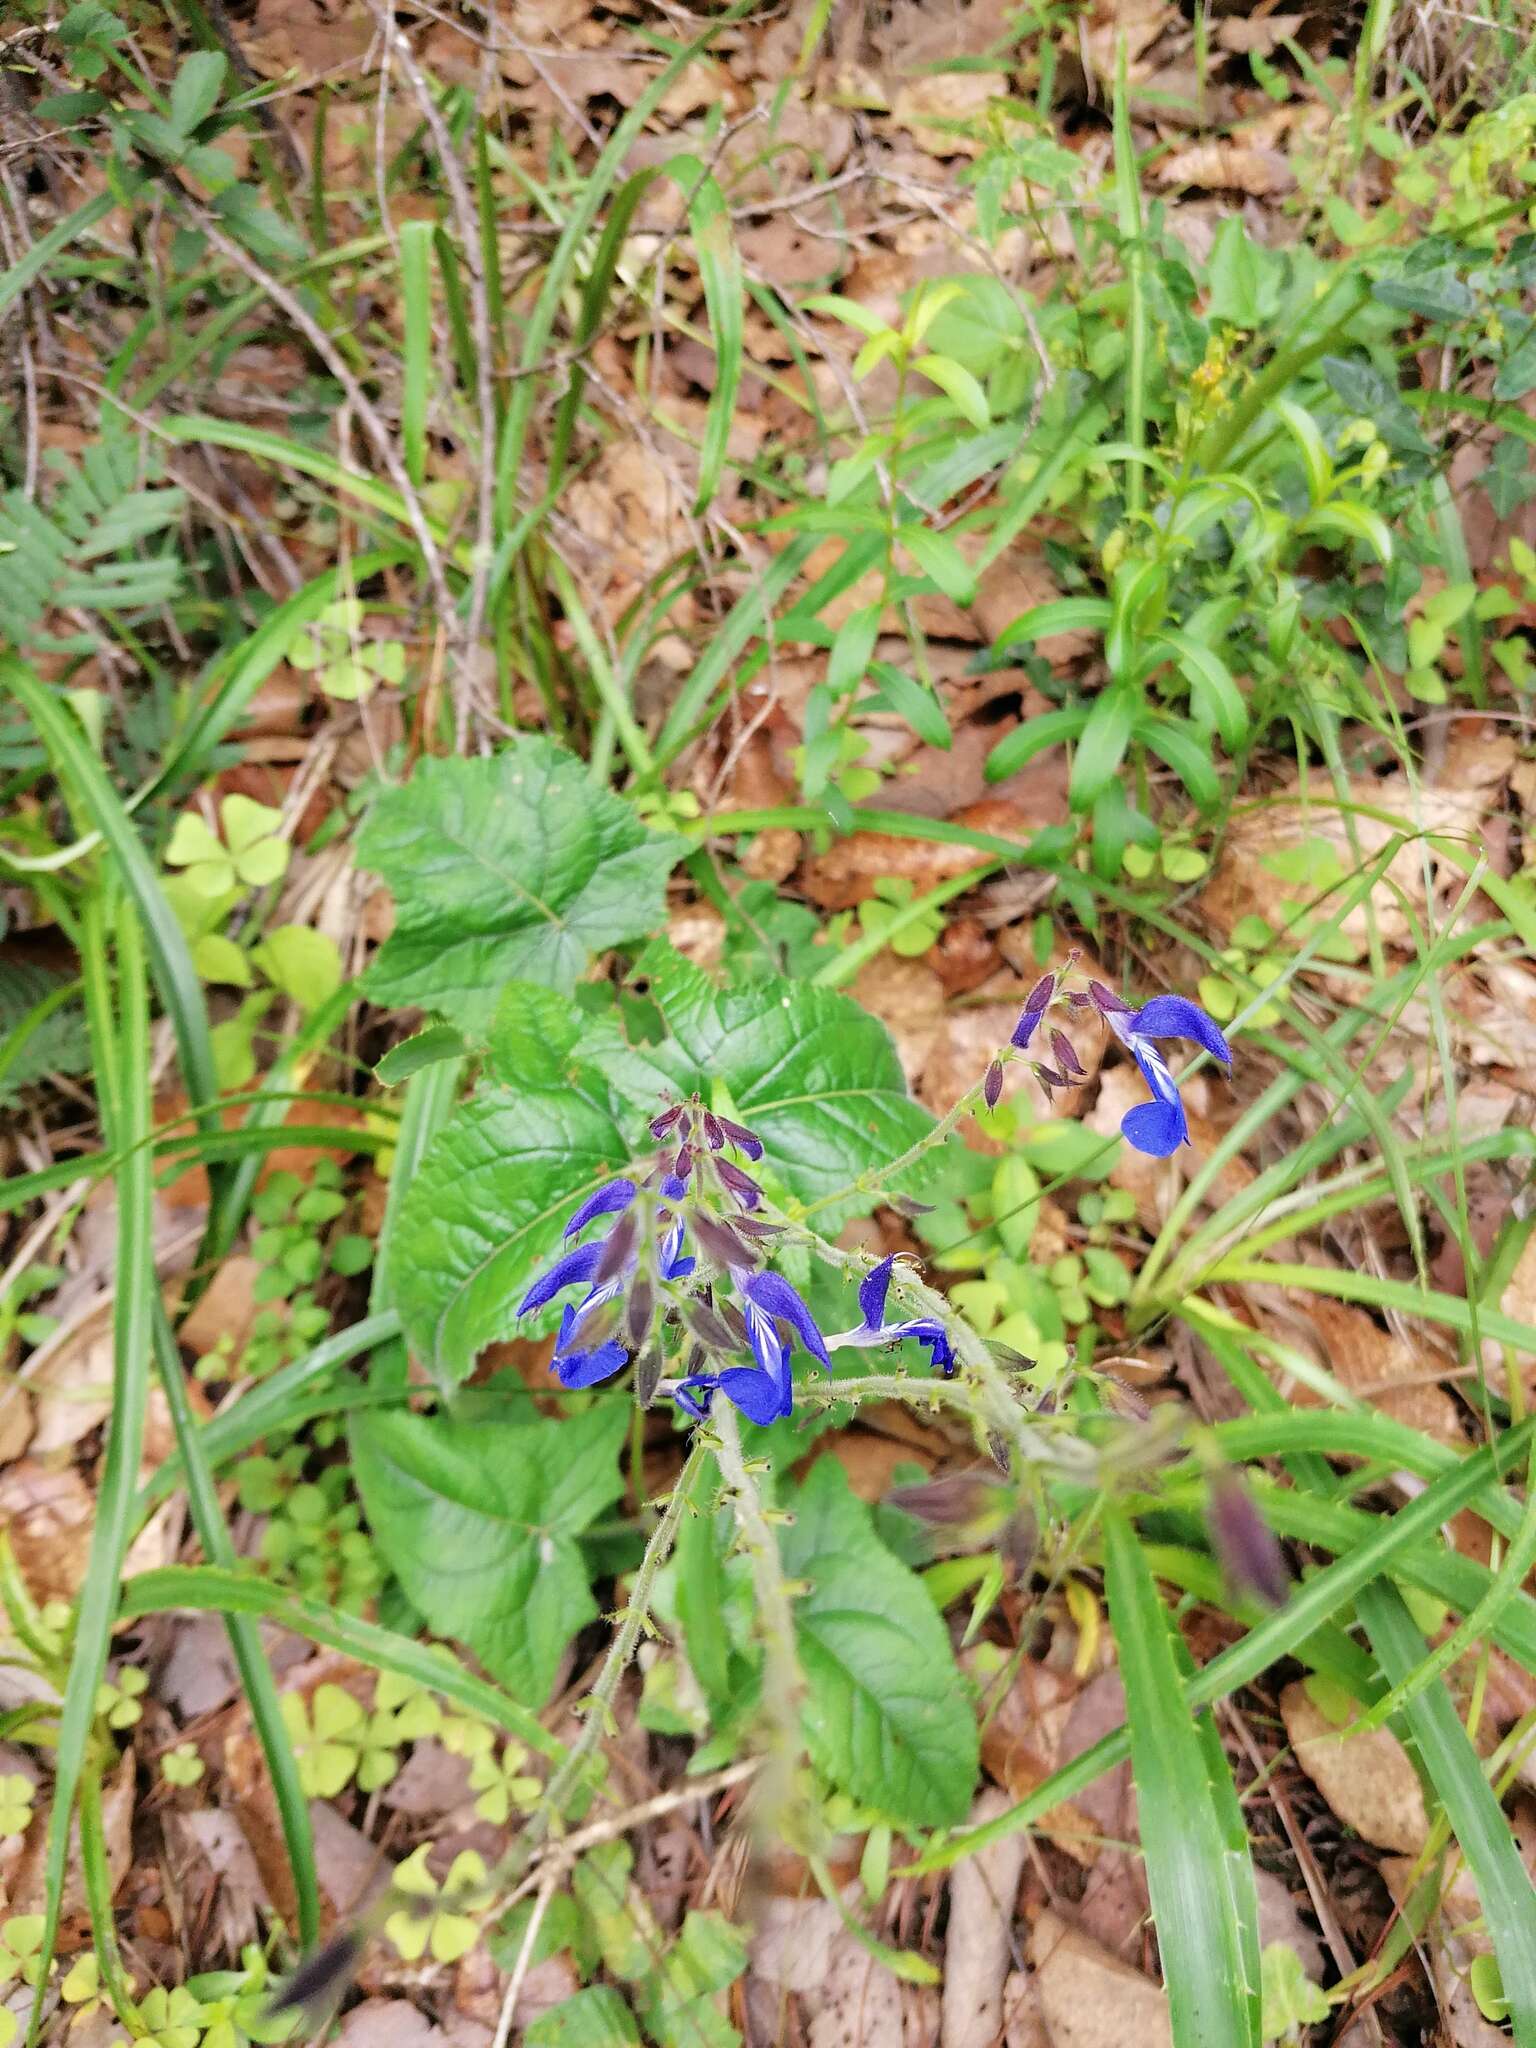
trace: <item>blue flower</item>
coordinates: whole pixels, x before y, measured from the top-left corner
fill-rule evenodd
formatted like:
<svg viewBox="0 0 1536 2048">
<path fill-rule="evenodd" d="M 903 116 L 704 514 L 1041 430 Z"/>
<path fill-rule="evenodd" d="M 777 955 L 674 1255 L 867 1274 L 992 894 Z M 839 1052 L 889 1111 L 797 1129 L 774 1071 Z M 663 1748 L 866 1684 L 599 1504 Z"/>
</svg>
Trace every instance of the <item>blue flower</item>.
<svg viewBox="0 0 1536 2048">
<path fill-rule="evenodd" d="M 950 1377 L 955 1368 L 954 1355 L 944 1323 L 933 1317 L 916 1317 L 897 1323 L 887 1323 L 885 1316 L 886 1301 L 895 1258 L 890 1255 L 873 1268 L 861 1284 L 858 1295 L 864 1323 L 854 1329 L 828 1339 L 831 1348 L 869 1348 L 893 1343 L 904 1338 L 913 1338 L 927 1349 L 931 1366 Z"/>
<path fill-rule="evenodd" d="M 1232 1053 L 1223 1033 L 1205 1012 L 1182 996 L 1156 996 L 1139 1010 L 1113 1009 L 1099 1003 L 1100 1012 L 1135 1060 L 1155 1099 L 1133 1108 L 1122 1119 L 1121 1132 L 1134 1148 L 1153 1157 L 1167 1157 L 1189 1140 L 1188 1124 L 1177 1083 L 1153 1041 L 1173 1038 L 1190 1040 L 1227 1065 L 1231 1065 Z"/>
<path fill-rule="evenodd" d="M 590 1289 L 581 1303 L 565 1306 L 550 1367 L 567 1389 L 588 1388 L 620 1371 L 628 1361 L 631 1349 L 617 1337 L 603 1335 L 598 1343 L 581 1346 L 583 1334 L 598 1335 L 594 1322 L 608 1323 L 600 1312 L 626 1289 L 636 1273 L 638 1258 L 633 1250 L 619 1260 L 616 1270 L 596 1279 L 610 1251 L 609 1239 L 598 1237 L 562 1255 L 530 1286 L 517 1311 L 519 1317 L 543 1308 L 567 1287 L 583 1283 Z M 637 1192 L 635 1182 L 620 1178 L 598 1190 L 578 1207 L 564 1228 L 567 1240 L 595 1218 L 627 1211 Z M 668 1225 L 659 1251 L 659 1275 L 664 1281 L 685 1277 L 697 1264 L 693 1256 L 682 1252 L 684 1225 L 680 1217 Z"/>
<path fill-rule="evenodd" d="M 792 1381 L 789 1362 L 794 1336 L 798 1336 L 805 1349 L 823 1365 L 831 1365 L 826 1342 L 799 1293 L 779 1275 L 768 1271 L 748 1275 L 732 1273 L 741 1295 L 747 1339 L 756 1363 L 751 1366 L 730 1367 L 718 1373 L 694 1375 L 679 1383 L 675 1391 L 679 1403 L 698 1420 L 706 1417 L 714 1393 L 723 1393 L 750 1421 L 765 1425 L 789 1415 L 792 1407 Z M 786 1337 L 779 1325 L 788 1325 L 792 1335 Z"/>
</svg>

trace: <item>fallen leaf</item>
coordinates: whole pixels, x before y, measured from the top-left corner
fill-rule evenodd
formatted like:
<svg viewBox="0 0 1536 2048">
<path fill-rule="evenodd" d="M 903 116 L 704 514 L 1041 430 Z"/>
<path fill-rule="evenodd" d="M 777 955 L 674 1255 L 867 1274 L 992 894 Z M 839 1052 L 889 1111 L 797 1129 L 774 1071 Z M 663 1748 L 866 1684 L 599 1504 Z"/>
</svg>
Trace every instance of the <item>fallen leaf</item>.
<svg viewBox="0 0 1536 2048">
<path fill-rule="evenodd" d="M 951 1874 L 942 1999 L 941 2048 L 993 2048 L 1003 2024 L 1003 1991 L 1014 1946 L 1012 1933 L 1019 1885 L 1027 1854 L 1028 1844 L 1022 1833 L 1013 1833 L 958 1863 Z M 978 1826 L 1008 1810 L 1013 1799 L 994 1788 L 982 1792 L 969 1813 L 967 1825 Z"/>
<path fill-rule="evenodd" d="M 1229 140 L 1206 140 L 1175 151 L 1154 162 L 1151 173 L 1154 181 L 1163 187 L 1188 186 L 1211 190 L 1235 191 L 1254 198 L 1274 197 L 1294 189 L 1296 178 L 1286 158 L 1277 151 Z"/>
<path fill-rule="evenodd" d="M 1465 1445 L 1456 1402 L 1432 1377 L 1443 1362 L 1418 1352 L 1401 1337 L 1380 1327 L 1364 1309 L 1313 1295 L 1300 1304 L 1291 1293 L 1287 1303 L 1300 1311 L 1302 1328 L 1293 1325 L 1288 1335 L 1305 1337 L 1306 1324 L 1316 1335 L 1310 1348 L 1317 1360 L 1349 1388 L 1388 1415 L 1449 1444 Z M 1277 1384 L 1295 1406 L 1321 1406 L 1318 1396 L 1286 1374 Z"/>
<path fill-rule="evenodd" d="M 31 1445 L 35 1457 L 66 1449 L 97 1428 L 110 1412 L 113 1378 L 112 1295 L 97 1295 L 43 1342 L 28 1361 L 27 1377 L 36 1405 L 37 1428 Z"/>
<path fill-rule="evenodd" d="M 1002 98 L 1009 88 L 1005 73 L 988 71 L 961 72 L 936 72 L 904 82 L 898 90 L 889 116 L 893 125 L 909 129 L 916 147 L 937 158 L 980 157 L 985 147 L 980 130 L 980 118 L 991 101 Z"/>
<path fill-rule="evenodd" d="M 1294 37 L 1306 17 L 1300 14 L 1273 14 L 1266 16 L 1244 15 L 1228 15 L 1217 24 L 1214 40 L 1221 49 L 1238 54 L 1259 53 L 1267 56 L 1281 41 Z"/>
<path fill-rule="evenodd" d="M 258 1306 L 253 1299 L 254 1283 L 262 1269 L 259 1262 L 248 1254 L 234 1253 L 221 1260 L 208 1286 L 177 1330 L 180 1345 L 199 1357 L 214 1350 L 222 1337 L 230 1338 L 235 1358 L 243 1351 Z"/>
<path fill-rule="evenodd" d="M 904 2032 L 902 1984 L 848 1932 L 840 1928 L 832 1946 L 824 1978 L 804 1999 L 813 2014 L 808 2030 L 809 2048 L 903 2048 Z"/>
<path fill-rule="evenodd" d="M 1315 1704 L 1303 1683 L 1295 1680 L 1282 1691 L 1279 1704 L 1286 1731 L 1298 1761 L 1341 1821 L 1374 1846 L 1416 1856 L 1427 1839 L 1429 1823 L 1419 1776 L 1398 1738 L 1386 1727 L 1351 1734 L 1330 1721 Z"/>
<path fill-rule="evenodd" d="M 94 1500 L 82 1476 L 73 1466 L 52 1469 L 26 1457 L 0 1473 L 0 1526 L 7 1534 L 19 1568 L 33 1598 L 41 1604 L 51 1599 L 73 1600 L 81 1588 L 87 1569 L 94 1518 Z"/>
<path fill-rule="evenodd" d="M 1512 742 L 1492 738 L 1477 748 L 1459 748 L 1448 759 L 1440 786 L 1415 791 L 1402 774 L 1352 780 L 1345 789 L 1346 811 L 1315 777 L 1307 794 L 1296 780 L 1257 807 L 1234 814 L 1218 866 L 1197 902 L 1201 913 L 1225 937 L 1240 918 L 1254 914 L 1276 922 L 1281 900 L 1307 901 L 1318 892 L 1304 878 L 1287 873 L 1306 852 L 1350 875 L 1376 860 L 1398 836 L 1407 835 L 1374 888 L 1369 909 L 1362 901 L 1337 927 L 1362 957 L 1368 944 L 1371 913 L 1384 943 L 1398 945 L 1410 936 L 1410 913 L 1423 911 L 1427 863 L 1437 897 L 1465 885 L 1462 869 L 1437 858 L 1419 835 L 1423 831 L 1465 840 L 1478 837 L 1491 801 L 1513 762 Z"/>
<path fill-rule="evenodd" d="M 771 1894 L 760 1898 L 756 1913 L 756 1927 L 750 1943 L 751 1973 L 781 1991 L 803 1993 L 817 1988 L 826 1978 L 835 1942 L 843 1926 L 834 1904 L 819 1897 L 799 1898 Z"/>
<path fill-rule="evenodd" d="M 126 1750 L 102 1784 L 101 1821 L 106 1848 L 109 1886 L 114 1895 L 126 1875 L 131 1861 L 131 1836 L 135 1802 L 136 1760 L 132 1749 Z M 13 1915 L 42 1912 L 45 1904 L 49 1809 L 42 1805 L 35 1809 L 26 1833 L 24 1850 L 13 1877 L 8 1911 Z M 65 1918 L 86 1914 L 87 1900 L 80 1860 L 78 1815 L 71 1817 L 68 1871 L 60 1911 Z"/>
<path fill-rule="evenodd" d="M 1035 1925 L 1029 1947 L 1033 1987 L 1051 2048 L 1172 2048 L 1172 2030 L 1164 1991 L 1047 1909 Z"/>
</svg>

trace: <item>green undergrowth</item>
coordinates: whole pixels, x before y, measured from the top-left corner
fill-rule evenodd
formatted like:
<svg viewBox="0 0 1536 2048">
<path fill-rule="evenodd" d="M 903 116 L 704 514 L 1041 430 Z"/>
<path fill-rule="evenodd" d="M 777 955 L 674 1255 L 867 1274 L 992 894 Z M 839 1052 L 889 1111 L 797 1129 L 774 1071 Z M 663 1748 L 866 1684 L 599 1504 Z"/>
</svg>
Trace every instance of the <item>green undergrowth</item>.
<svg viewBox="0 0 1536 2048">
<path fill-rule="evenodd" d="M 361 84 L 322 87 L 314 164 L 289 163 L 267 85 L 242 81 L 210 15 L 86 4 L 22 20 L 48 64 L 20 72 L 31 113 L 104 182 L 0 274 L 0 309 L 36 319 L 52 291 L 99 313 L 101 354 L 69 444 L 39 459 L 25 403 L 0 408 L 1 1098 L 27 1125 L 0 1188 L 18 1256 L 0 1291 L 1 1395 L 60 1326 L 51 1304 L 82 1203 L 110 1186 L 114 1366 L 79 1598 L 41 1604 L 0 1537 L 7 1656 L 29 1679 L 2 1732 L 36 1770 L 0 1777 L 0 1829 L 40 1845 L 44 1909 L 0 1922 L 0 2033 L 54 2033 L 105 2003 L 131 2038 L 190 2048 L 286 2038 L 271 1990 L 323 1927 L 311 1798 L 368 1806 L 421 1742 L 463 1758 L 469 1804 L 506 1853 L 413 1835 L 365 1939 L 444 1970 L 481 1938 L 508 1977 L 565 1954 L 582 1988 L 524 2032 L 534 2045 L 731 2043 L 746 1934 L 717 1901 L 664 1921 L 644 1895 L 605 1742 L 619 1711 L 731 1784 L 885 1968 L 934 1983 L 944 1943 L 891 1909 L 904 1877 L 944 1871 L 1131 1760 L 1154 1929 L 1177 2048 L 1310 2038 L 1394 1982 L 1464 1858 L 1479 1898 L 1477 2003 L 1536 2045 L 1536 1900 L 1510 1819 L 1529 1728 L 1490 1723 L 1491 1649 L 1536 1673 L 1527 1322 L 1505 1304 L 1529 1236 L 1529 1129 L 1465 1114 L 1480 975 L 1519 987 L 1536 944 L 1536 893 L 1484 822 L 1447 826 L 1426 735 L 1453 714 L 1527 751 L 1536 555 L 1516 535 L 1485 560 L 1456 459 L 1479 444 L 1488 506 L 1506 522 L 1536 494 L 1531 81 L 1447 111 L 1392 57 L 1395 9 L 1373 4 L 1357 51 L 1255 58 L 1256 83 L 1332 98 L 1336 119 L 1266 241 L 1234 210 L 1193 258 L 1122 71 L 1098 109 L 1110 166 L 1087 191 L 1055 97 L 1069 9 L 1035 8 L 957 172 L 953 265 L 877 315 L 840 274 L 797 294 L 757 277 L 738 246 L 739 194 L 776 161 L 775 110 L 744 159 L 712 106 L 658 166 L 631 168 L 677 79 L 730 44 L 745 4 L 683 44 L 669 15 L 647 30 L 655 68 L 599 148 L 533 165 L 461 83 L 401 68 L 418 119 L 408 143 L 343 194 L 326 188 L 324 125 L 372 119 Z M 870 1231 L 908 1230 L 940 1292 L 903 1270 L 901 1313 L 947 1320 L 961 1370 L 852 1347 L 799 1374 L 792 1416 L 670 1433 L 627 1380 L 566 1390 L 495 1348 L 557 1327 L 517 1309 L 583 1197 L 654 1150 L 645 1128 L 665 1099 L 692 1099 L 756 1132 L 776 1265 L 825 1331 L 855 1327 Z M 1028 882 L 1016 956 L 1042 973 L 1081 945 L 1134 1004 L 1168 988 L 1198 999 L 1233 1040 L 1232 1085 L 1203 1067 L 1207 1140 L 1147 1201 L 1123 1139 L 1020 1087 L 985 1107 L 983 1057 L 949 1116 L 918 1105 L 886 1028 L 847 991 L 863 970 L 928 959 L 994 879 Z M 272 1790 L 293 1905 L 239 1956 L 151 1985 L 119 1922 L 102 1800 L 127 1745 L 167 1799 L 204 1800 L 218 1767 L 191 1729 L 147 1753 L 133 1624 L 186 1609 L 222 1616 Z M 1421 1776 L 1432 1830 L 1411 1901 L 1356 1970 L 1311 1985 L 1293 1951 L 1260 1951 L 1248 1805 L 1219 1703 L 1298 1675 L 1338 1712 L 1390 1726 Z M 571 543 L 573 492 L 634 429 L 586 365 L 640 310 L 711 355 L 711 381 L 685 430 L 637 350 L 632 400 L 688 504 L 686 539 L 614 612 Z M 998 1816 L 972 1826 L 983 1726 L 1061 1616 L 1114 1640 L 1128 1721 Z M 1405 1426 L 1252 1309 L 1338 1302 L 1411 1341 L 1457 1391 L 1453 1443 Z M 943 751 L 970 679 L 989 680 L 987 783 L 1057 760 L 1066 822 L 987 828 L 906 808 L 907 745 Z M 782 803 L 712 811 L 711 745 L 790 655 L 815 661 Z M 770 832 L 828 854 L 860 828 L 963 855 L 934 882 L 892 873 L 834 918 L 759 876 Z M 963 1481 L 862 1500 L 821 1439 L 893 1399 L 949 1432 Z M 363 763 L 319 819 L 263 770 L 247 726 L 269 683 L 298 674 L 309 739 L 363 735 Z M 157 1274 L 157 1196 L 193 1169 L 207 1182 L 200 1241 L 174 1296 Z M 283 412 L 220 411 L 220 373 L 275 335 L 295 366 Z M 1224 1421 L 1130 1387 L 1142 1354 L 1199 1360 Z M 797 423 L 741 459 L 730 434 L 744 376 L 769 375 Z M 273 1675 L 263 1621 L 337 1654 L 346 1676 L 301 1695 Z M 179 1328 L 242 1258 L 254 1314 L 196 1350 Z M 192 1531 L 178 1562 L 121 1576 L 147 1518 L 174 1492 Z M 236 521 L 177 479 L 201 448 L 262 496 Z M 1256 836 L 1257 909 L 1223 923 L 1202 893 Z M 1269 1606 L 1230 1535 L 1283 1540 L 1290 1587 Z M 667 939 L 685 901 L 718 914 L 718 972 Z M 1002 252 L 1056 234 L 1073 253 L 1026 296 Z M 1003 620 L 989 599 L 1024 557 L 1048 595 Z M 143 1469 L 152 1390 L 162 1390 L 176 1451 Z M 692 1369 L 674 1321 L 638 1391 Z M 78 1867 L 92 1941 L 66 1954 L 64 1902 Z M 329 862 L 360 888 L 343 917 L 307 883 Z M 1445 1540 L 1462 1508 L 1493 1532 L 1487 1563 Z M 664 199 L 680 226 L 658 255 L 650 208 Z M 585 1718 L 547 1713 L 576 1672 Z"/>
</svg>

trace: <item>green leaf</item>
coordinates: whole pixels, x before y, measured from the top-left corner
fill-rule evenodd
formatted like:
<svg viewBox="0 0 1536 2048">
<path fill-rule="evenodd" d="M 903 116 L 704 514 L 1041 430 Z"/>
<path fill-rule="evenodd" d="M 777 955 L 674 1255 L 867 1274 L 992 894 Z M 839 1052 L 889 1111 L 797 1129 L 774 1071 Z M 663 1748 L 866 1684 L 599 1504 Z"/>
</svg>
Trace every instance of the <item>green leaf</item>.
<svg viewBox="0 0 1536 2048">
<path fill-rule="evenodd" d="M 805 1738 L 814 1763 L 839 1790 L 909 1826 L 941 1826 L 957 1822 L 968 1809 L 978 1769 L 978 1743 L 973 1708 L 954 1662 L 947 1631 L 915 1575 L 893 1557 L 875 1536 L 868 1509 L 854 1497 L 836 1460 L 816 1463 L 797 1497 L 795 1522 L 780 1531 L 784 1571 L 808 1589 L 795 1605 L 795 1622 L 800 1661 L 807 1683 Z"/>
<path fill-rule="evenodd" d="M 1232 1841 L 1227 1817 L 1236 1810 L 1229 1769 L 1217 1739 L 1203 1739 L 1185 1701 L 1184 1684 L 1193 1670 L 1159 1597 L 1135 1529 L 1118 1509 L 1105 1506 L 1104 1525 L 1106 1591 L 1125 1689 L 1143 1849 L 1175 2041 L 1190 2048 L 1258 2044 L 1260 1975 L 1257 1944 L 1257 1902 L 1246 1844 Z"/>
<path fill-rule="evenodd" d="M 976 573 L 949 536 L 916 523 L 898 527 L 896 538 L 940 592 L 962 607 L 974 602 L 976 588 Z"/>
<path fill-rule="evenodd" d="M 662 922 L 664 877 L 683 851 L 680 840 L 650 835 L 629 804 L 591 781 L 583 764 L 545 739 L 529 736 L 490 759 L 424 759 L 407 784 L 380 796 L 359 837 L 358 861 L 383 875 L 396 894 L 398 923 L 367 976 L 369 993 L 383 1003 L 423 1006 L 472 1031 L 489 1024 L 501 983 L 518 976 L 570 992 L 595 951 L 641 935 Z"/>
<path fill-rule="evenodd" d="M 377 1063 L 374 1072 L 381 1084 L 388 1087 L 397 1086 L 424 1068 L 448 1059 L 461 1057 L 468 1049 L 462 1035 L 450 1025 L 434 1025 L 414 1034 L 394 1047 Z"/>
<path fill-rule="evenodd" d="M 627 1149 L 607 1110 L 570 1089 L 544 1094 L 527 1088 L 492 1086 L 451 1116 L 428 1146 L 400 1208 L 392 1257 L 397 1303 L 408 1342 L 440 1386 L 453 1386 L 467 1377 L 481 1348 L 515 1333 L 517 1305 L 540 1257 L 556 1243 L 565 1217 L 596 1182 L 626 1162 Z"/>
<path fill-rule="evenodd" d="M 886 708 L 904 718 L 918 737 L 928 744 L 948 751 L 952 745 L 952 736 L 946 711 L 936 692 L 890 662 L 876 661 L 870 665 L 870 673 L 880 686 L 877 693 L 865 701 L 869 708 Z"/>
<path fill-rule="evenodd" d="M 580 1017 L 569 1000 L 536 983 L 512 982 L 503 990 L 487 1039 L 488 1070 L 493 1078 L 519 1088 L 560 1089 L 570 1085 L 570 1054 L 580 1031 Z"/>
<path fill-rule="evenodd" d="M 642 1986 L 637 2001 L 648 2035 L 665 2048 L 739 2048 L 741 2037 L 718 2009 L 717 1998 L 747 1967 L 748 1953 L 744 1936 L 716 1911 L 690 1911 L 675 1942 Z"/>
<path fill-rule="evenodd" d="M 649 947 L 639 964 L 674 1039 L 637 1056 L 587 1041 L 583 1049 L 648 1114 L 655 1114 L 657 1089 L 665 1082 L 684 1094 L 698 1088 L 708 1101 L 717 1079 L 723 1082 L 739 1119 L 760 1136 L 766 1149 L 764 1169 L 805 1201 L 820 1200 L 910 1147 L 931 1126 L 928 1114 L 910 1096 L 898 1057 L 885 1027 L 854 1001 L 825 987 L 768 977 L 743 988 L 716 989 L 707 975 L 663 944 Z M 872 1208 L 875 1197 L 854 1194 L 819 1212 L 823 1229 Z"/>
<path fill-rule="evenodd" d="M 959 412 L 978 430 L 985 430 L 990 424 L 990 410 L 984 390 L 973 373 L 957 361 L 938 354 L 926 354 L 917 358 L 913 367 L 944 391 Z"/>
<path fill-rule="evenodd" d="M 170 115 L 173 126 L 183 138 L 189 136 L 213 110 L 219 100 L 227 68 L 227 60 L 221 52 L 204 50 L 191 53 L 183 62 L 173 84 L 170 103 Z"/>
<path fill-rule="evenodd" d="M 984 775 L 988 782 L 1000 781 L 1015 773 L 1041 752 L 1078 736 L 1086 725 L 1090 706 L 1080 704 L 1040 714 L 1023 722 L 1001 740 L 988 757 Z"/>
<path fill-rule="evenodd" d="M 438 1633 L 460 1640 L 521 1700 L 536 1707 L 548 1700 L 566 1644 L 597 1612 L 577 1537 L 620 1497 L 623 1483 L 617 1460 L 629 1422 L 626 1403 L 610 1402 L 581 1414 L 513 1424 L 484 1419 L 469 1422 L 380 1410 L 354 1416 L 350 1434 L 355 1474 L 375 1537 L 412 1603 Z"/>
<path fill-rule="evenodd" d="M 545 2011 L 528 2025 L 522 2036 L 524 2048 L 640 2048 L 640 2037 L 634 2018 L 618 1991 L 610 1985 L 600 1985 L 581 1990 Z"/>
<path fill-rule="evenodd" d="M 1139 692 L 1129 684 L 1117 682 L 1104 689 L 1095 700 L 1079 740 L 1069 780 L 1069 797 L 1074 808 L 1085 809 L 1119 771 L 1132 735 L 1139 706 Z"/>
<path fill-rule="evenodd" d="M 234 941 L 219 933 L 210 932 L 197 939 L 192 948 L 193 964 L 201 978 L 205 981 L 246 988 L 254 984 L 248 957 Z"/>
<path fill-rule="evenodd" d="M 1501 400 L 1517 400 L 1527 395 L 1536 385 L 1536 321 L 1531 321 L 1518 342 L 1505 356 L 1499 368 L 1493 387 L 1494 397 Z"/>
<path fill-rule="evenodd" d="M 343 980 L 341 960 L 336 944 L 328 935 L 304 925 L 290 924 L 273 928 L 253 951 L 252 961 L 275 986 L 306 1010 L 314 1010 L 336 993 Z"/>
<path fill-rule="evenodd" d="M 1255 240 L 1244 219 L 1233 214 L 1223 221 L 1213 240 L 1208 265 L 1208 291 L 1207 312 L 1210 319 L 1248 331 L 1256 330 L 1273 307 L 1276 255 Z"/>
</svg>

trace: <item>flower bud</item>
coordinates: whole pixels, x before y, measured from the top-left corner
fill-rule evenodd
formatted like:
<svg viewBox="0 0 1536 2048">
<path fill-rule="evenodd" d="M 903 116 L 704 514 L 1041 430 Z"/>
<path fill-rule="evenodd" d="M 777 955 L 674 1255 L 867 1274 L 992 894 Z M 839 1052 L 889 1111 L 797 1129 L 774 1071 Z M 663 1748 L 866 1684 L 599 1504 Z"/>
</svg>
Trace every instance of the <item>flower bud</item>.
<svg viewBox="0 0 1536 2048">
<path fill-rule="evenodd" d="M 602 1252 L 592 1275 L 592 1286 L 602 1287 L 615 1278 L 627 1265 L 633 1256 L 638 1235 L 638 1219 L 631 1209 L 619 1217 L 603 1242 Z"/>
<path fill-rule="evenodd" d="M 1280 1543 L 1256 1506 L 1240 1473 L 1224 1467 L 1210 1479 L 1206 1522 L 1214 1550 L 1232 1586 L 1276 1607 L 1283 1605 L 1290 1591 L 1291 1579 Z"/>
<path fill-rule="evenodd" d="M 1053 1030 L 1051 1034 L 1051 1045 L 1059 1066 L 1068 1075 L 1076 1077 L 1085 1075 L 1085 1071 L 1070 1041 L 1061 1030 Z"/>
<path fill-rule="evenodd" d="M 683 1105 L 679 1103 L 671 1106 L 651 1120 L 649 1127 L 652 1136 L 658 1140 L 664 1139 L 677 1123 L 684 1113 Z"/>
<path fill-rule="evenodd" d="M 994 1060 L 987 1070 L 983 1084 L 983 1095 L 986 1106 L 989 1110 L 995 1108 L 1001 1096 L 1004 1078 L 1004 1068 L 1001 1060 Z"/>
</svg>

